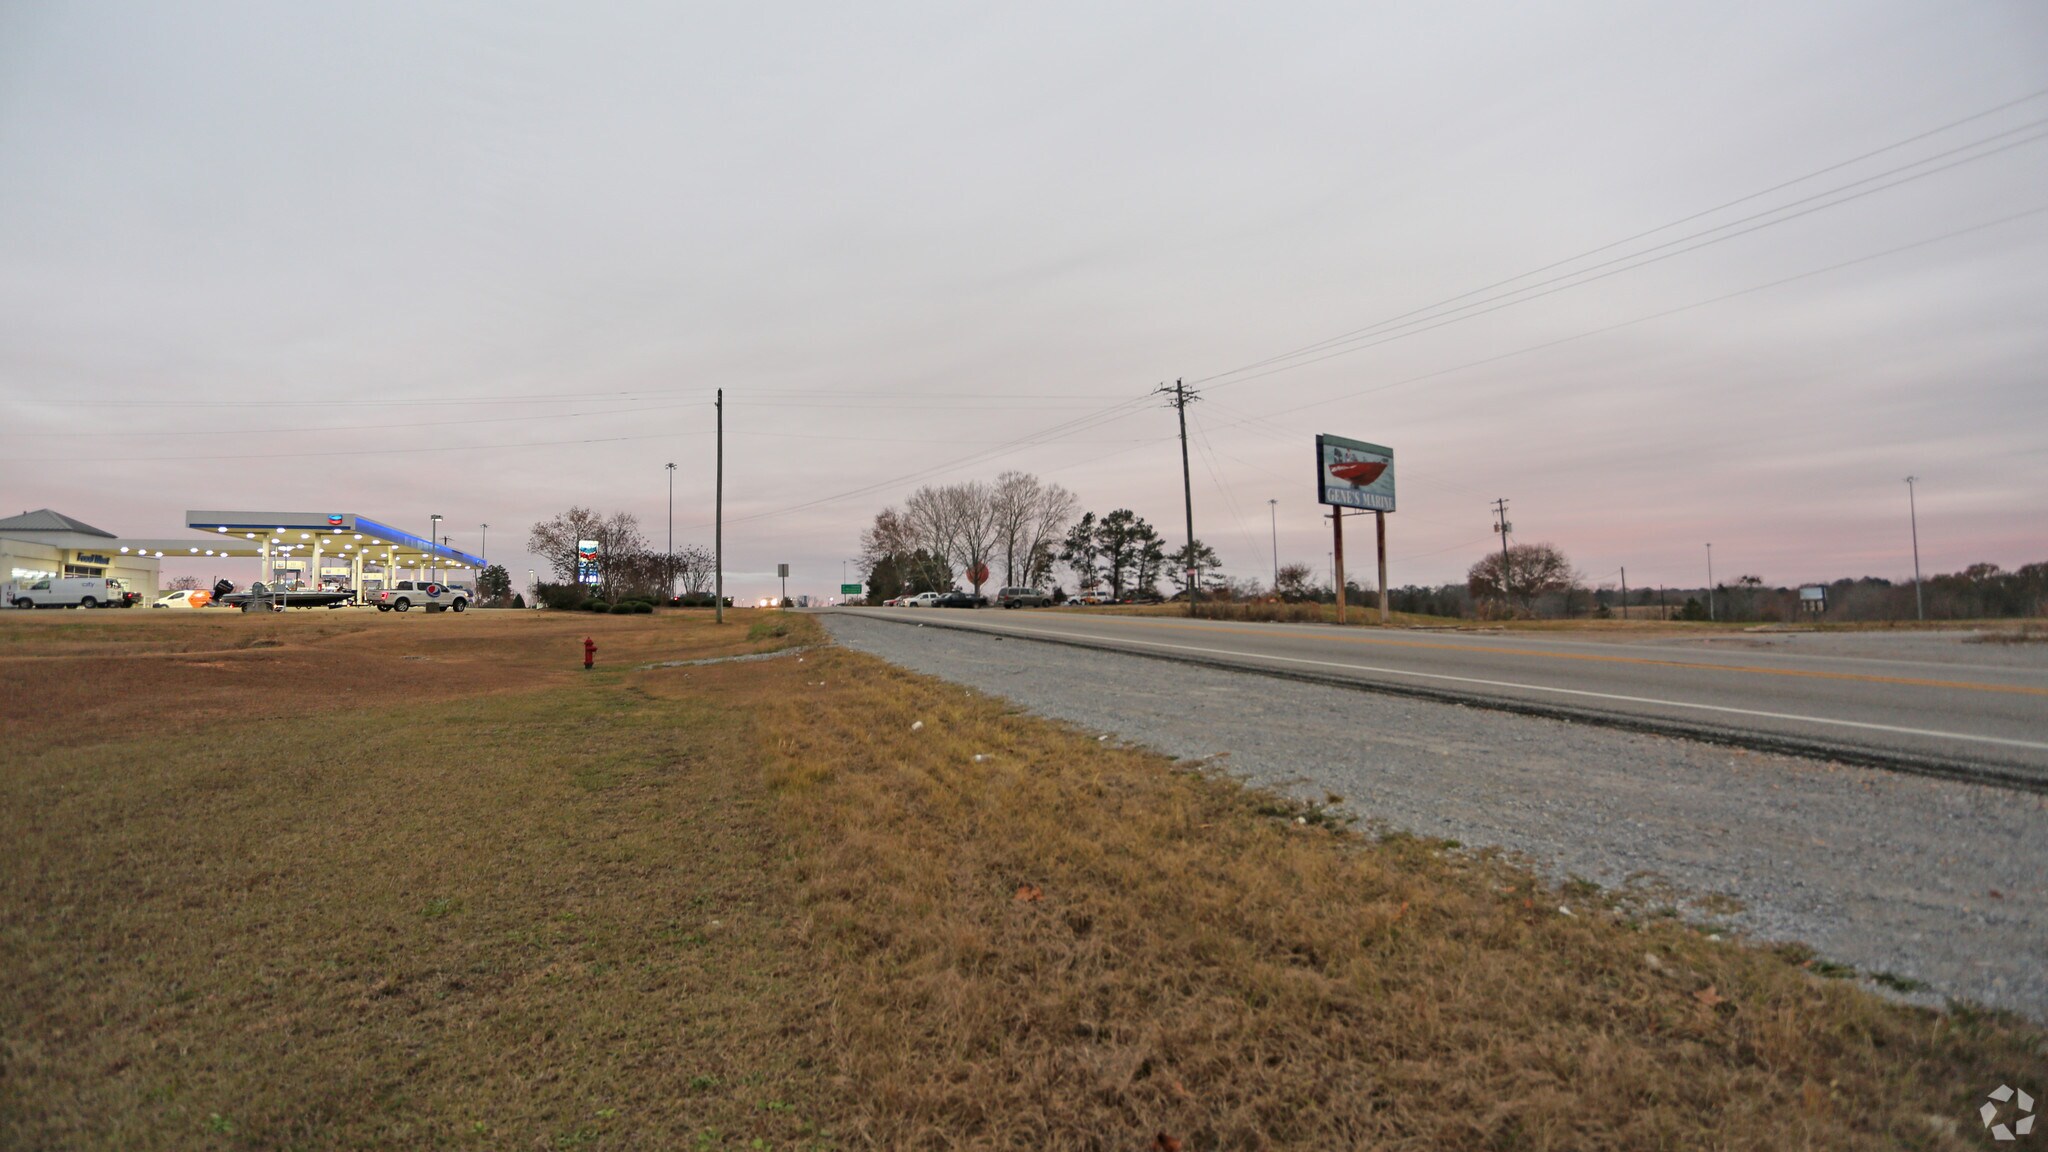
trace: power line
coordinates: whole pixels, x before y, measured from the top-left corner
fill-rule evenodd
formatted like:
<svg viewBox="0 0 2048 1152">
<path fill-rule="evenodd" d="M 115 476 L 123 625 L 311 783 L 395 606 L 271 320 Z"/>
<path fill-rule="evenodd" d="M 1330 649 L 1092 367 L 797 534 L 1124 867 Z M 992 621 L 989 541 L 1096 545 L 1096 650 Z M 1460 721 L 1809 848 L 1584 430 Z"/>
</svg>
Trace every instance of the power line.
<svg viewBox="0 0 2048 1152">
<path fill-rule="evenodd" d="M 959 468 L 986 462 L 1014 452 L 1061 438 L 1061 432 L 1075 432 L 1098 426 L 1134 413 L 1151 402 L 1150 392 L 1115 403 L 1088 416 L 1077 418 L 1007 441 L 995 448 L 961 457 L 899 476 L 830 495 L 742 517 L 727 518 L 727 522 L 736 523 L 760 520 L 872 493 L 882 489 L 915 482 Z M 705 527 L 700 524 L 688 527 Z"/>
<path fill-rule="evenodd" d="M 2048 132 L 2041 133 L 1874 187 L 1840 196 L 1836 199 L 1670 251 L 1661 250 L 1785 210 L 1787 205 L 1696 233 L 1646 249 L 1464 305 L 1450 311 L 1407 321 L 1379 333 L 1366 328 L 1356 334 L 1325 341 L 1319 346 L 1323 353 L 1214 384 L 1221 388 L 1293 370 L 1379 346 L 1588 284 L 1801 218 L 2016 148 L 2048 138 Z M 1825 196 L 1855 186 L 1851 183 L 1818 195 Z M 1285 360 L 1298 353 L 1266 360 L 1265 364 Z M 1610 270 L 1588 276 L 1600 267 Z"/>
<path fill-rule="evenodd" d="M 1360 397 L 1510 359 L 1760 292 L 1956 238 L 2048 212 L 2048 204 L 2031 209 L 1736 291 L 1487 357 L 1283 409 L 1260 418 L 1265 420 Z"/>
<path fill-rule="evenodd" d="M 1584 259 L 1715 214 L 1941 134 L 2008 109 L 2048 97 L 2048 89 L 2041 89 L 1939 126 L 1777 184 L 1614 241 L 1346 333 L 1196 380 L 1197 384 L 1210 382 L 1319 350 L 1351 338 L 1364 335 L 1396 323 Z M 1889 171 L 1901 171 L 1962 149 L 1953 149 Z M 2032 123 L 1982 139 L 1978 144 L 2027 129 Z"/>
</svg>

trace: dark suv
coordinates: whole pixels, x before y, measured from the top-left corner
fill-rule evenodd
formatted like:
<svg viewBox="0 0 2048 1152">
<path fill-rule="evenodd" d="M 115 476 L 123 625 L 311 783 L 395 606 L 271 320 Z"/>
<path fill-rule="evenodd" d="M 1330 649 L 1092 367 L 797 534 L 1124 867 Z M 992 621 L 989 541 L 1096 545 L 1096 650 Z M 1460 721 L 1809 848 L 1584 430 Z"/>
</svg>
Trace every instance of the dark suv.
<svg viewBox="0 0 2048 1152">
<path fill-rule="evenodd" d="M 1042 589 L 1022 587 L 1005 587 L 998 590 L 995 602 L 998 606 L 1005 608 L 1032 607 L 1043 607 L 1050 606 L 1052 602 L 1050 595 Z"/>
</svg>

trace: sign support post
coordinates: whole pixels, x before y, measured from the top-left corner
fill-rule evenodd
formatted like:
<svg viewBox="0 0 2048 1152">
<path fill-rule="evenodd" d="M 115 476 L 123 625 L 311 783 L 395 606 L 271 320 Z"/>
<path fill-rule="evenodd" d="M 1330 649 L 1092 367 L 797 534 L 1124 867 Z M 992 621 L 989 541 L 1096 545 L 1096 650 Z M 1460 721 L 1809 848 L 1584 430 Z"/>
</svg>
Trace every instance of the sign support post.
<svg viewBox="0 0 2048 1152">
<path fill-rule="evenodd" d="M 1341 625 L 1346 623 L 1346 598 L 1342 522 L 1343 514 L 1342 507 L 1333 507 L 1331 515 L 1333 523 L 1333 578 L 1335 585 L 1336 623 Z"/>
<path fill-rule="evenodd" d="M 1390 622 L 1387 566 L 1386 515 L 1384 511 L 1375 510 L 1376 525 L 1378 572 L 1378 597 L 1379 619 L 1381 626 L 1387 626 Z"/>
<path fill-rule="evenodd" d="M 1392 448 L 1330 435 L 1316 436 L 1318 464 L 1318 502 L 1331 507 L 1333 531 L 1332 573 L 1335 583 L 1336 623 L 1348 623 L 1348 598 L 1344 564 L 1342 520 L 1347 509 L 1374 512 L 1379 625 L 1390 624 L 1386 530 L 1386 514 L 1395 510 L 1394 457 Z"/>
</svg>

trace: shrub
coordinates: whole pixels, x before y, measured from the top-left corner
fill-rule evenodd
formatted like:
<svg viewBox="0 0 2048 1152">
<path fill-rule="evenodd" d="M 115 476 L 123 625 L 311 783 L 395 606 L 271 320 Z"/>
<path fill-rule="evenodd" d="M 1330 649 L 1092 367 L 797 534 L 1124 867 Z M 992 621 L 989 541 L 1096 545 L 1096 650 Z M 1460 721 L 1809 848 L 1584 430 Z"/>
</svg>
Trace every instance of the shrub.
<svg viewBox="0 0 2048 1152">
<path fill-rule="evenodd" d="M 627 603 L 619 603 L 611 606 L 609 610 L 610 614 L 629 614 L 633 613 L 635 609 L 634 605 Z"/>
<path fill-rule="evenodd" d="M 515 594 L 512 599 L 511 607 L 518 609 L 523 609 L 527 607 L 526 602 L 522 594 Z"/>
<path fill-rule="evenodd" d="M 633 604 L 633 610 L 635 614 L 651 614 L 654 610 L 653 604 L 643 601 Z"/>
<path fill-rule="evenodd" d="M 582 585 L 571 583 L 556 584 L 542 583 L 535 586 L 536 600 L 546 608 L 560 610 L 572 610 L 582 607 L 587 601 L 587 589 Z"/>
<path fill-rule="evenodd" d="M 611 605 L 602 600 L 597 600 L 593 599 L 584 603 L 582 606 L 585 610 L 596 613 L 604 613 L 610 611 Z"/>
<path fill-rule="evenodd" d="M 1197 618 L 1231 620 L 1279 622 L 1321 622 L 1326 619 L 1322 604 L 1313 602 L 1297 603 L 1251 602 L 1245 603 L 1234 603 L 1205 600 L 1195 604 L 1194 613 Z"/>
</svg>

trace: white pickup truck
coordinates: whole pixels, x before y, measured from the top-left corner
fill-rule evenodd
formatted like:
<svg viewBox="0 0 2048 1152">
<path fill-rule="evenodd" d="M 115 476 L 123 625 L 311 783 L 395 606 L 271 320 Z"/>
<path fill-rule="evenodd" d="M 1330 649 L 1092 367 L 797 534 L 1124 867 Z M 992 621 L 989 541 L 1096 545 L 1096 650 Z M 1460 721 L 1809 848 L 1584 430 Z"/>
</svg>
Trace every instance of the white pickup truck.
<svg viewBox="0 0 2048 1152">
<path fill-rule="evenodd" d="M 130 607 L 140 598 L 138 594 L 130 593 L 119 579 L 79 576 L 75 577 L 47 577 L 28 583 L 7 585 L 4 593 L 7 603 L 18 609 L 29 609 L 41 607 Z"/>
<path fill-rule="evenodd" d="M 471 597 L 469 589 L 434 582 L 405 580 L 379 592 L 373 602 L 379 611 L 392 611 L 405 612 L 416 606 L 432 613 L 445 610 L 461 613 L 468 607 Z"/>
</svg>

